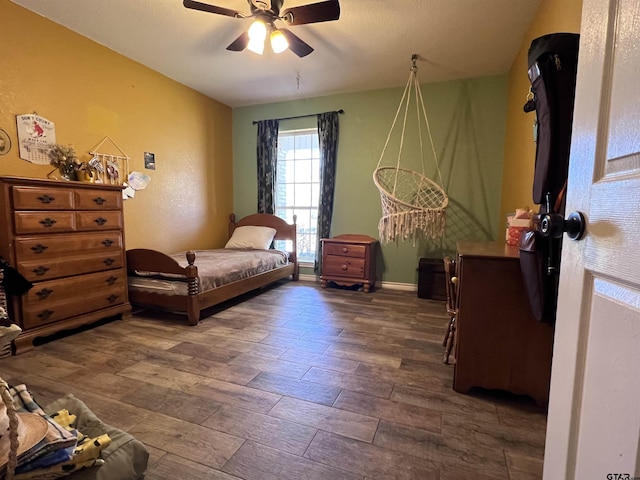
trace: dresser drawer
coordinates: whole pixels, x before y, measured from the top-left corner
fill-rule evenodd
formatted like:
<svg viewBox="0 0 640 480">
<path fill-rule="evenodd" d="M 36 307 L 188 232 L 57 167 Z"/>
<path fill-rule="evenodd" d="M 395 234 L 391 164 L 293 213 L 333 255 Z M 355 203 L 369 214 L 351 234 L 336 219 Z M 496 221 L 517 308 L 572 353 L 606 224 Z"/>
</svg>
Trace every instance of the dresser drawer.
<svg viewBox="0 0 640 480">
<path fill-rule="evenodd" d="M 117 251 L 77 256 L 58 257 L 49 259 L 43 258 L 42 261 L 35 260 L 25 261 L 18 261 L 18 271 L 29 280 L 33 282 L 65 277 L 75 275 L 115 269 L 124 267 L 124 256 L 122 250 Z"/>
<path fill-rule="evenodd" d="M 27 211 L 14 212 L 15 233 L 19 235 L 36 233 L 59 232 L 70 232 L 75 230 L 76 222 L 75 212 L 69 211 L 46 211 L 41 212 Z"/>
<path fill-rule="evenodd" d="M 14 186 L 11 188 L 14 210 L 67 210 L 73 208 L 74 195 L 72 189 L 46 188 L 22 186 Z"/>
<path fill-rule="evenodd" d="M 122 229 L 122 216 L 120 211 L 81 211 L 76 213 L 76 231 L 105 230 Z"/>
<path fill-rule="evenodd" d="M 121 285 L 92 292 L 82 291 L 77 293 L 76 297 L 53 302 L 30 303 L 27 307 L 23 308 L 23 316 L 22 325 L 23 329 L 29 329 L 53 323 L 73 317 L 117 305 L 122 304 L 126 302 L 126 289 Z"/>
<path fill-rule="evenodd" d="M 340 276 L 356 278 L 364 278 L 365 272 L 365 259 L 354 258 L 333 256 L 334 255 L 326 255 L 323 265 L 323 275 L 332 276 Z"/>
<path fill-rule="evenodd" d="M 115 230 L 102 233 L 80 233 L 53 235 L 24 237 L 16 237 L 15 242 L 16 256 L 22 261 L 36 260 L 41 261 L 46 258 L 75 255 L 79 252 L 89 253 L 100 252 L 118 252 L 123 250 L 123 239 L 120 231 Z"/>
<path fill-rule="evenodd" d="M 75 207 L 79 210 L 119 210 L 122 206 L 122 191 L 97 191 L 80 189 L 76 189 L 74 193 Z"/>
<path fill-rule="evenodd" d="M 358 258 L 365 258 L 367 249 L 366 245 L 356 245 L 341 243 L 337 243 L 325 242 L 323 246 L 324 251 L 327 255 L 331 255 L 344 256 Z"/>
<path fill-rule="evenodd" d="M 119 287 L 124 288 L 126 284 L 126 273 L 124 269 L 120 269 L 54 280 L 39 282 L 25 294 L 22 297 L 22 303 L 24 308 L 42 308 L 52 302 L 56 302 L 67 299 L 76 299 L 80 295 L 91 295 L 96 292 L 105 289 L 113 287 Z"/>
</svg>

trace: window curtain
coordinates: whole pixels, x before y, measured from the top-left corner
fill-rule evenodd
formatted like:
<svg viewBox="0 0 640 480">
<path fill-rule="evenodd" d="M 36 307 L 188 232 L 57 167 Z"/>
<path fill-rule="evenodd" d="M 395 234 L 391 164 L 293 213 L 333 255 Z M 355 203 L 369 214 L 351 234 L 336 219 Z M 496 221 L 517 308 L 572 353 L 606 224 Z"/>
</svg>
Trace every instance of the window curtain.
<svg viewBox="0 0 640 480">
<path fill-rule="evenodd" d="M 320 156 L 320 195 L 318 213 L 316 254 L 314 265 L 314 271 L 321 274 L 321 239 L 326 238 L 330 236 L 333 207 L 335 181 L 339 124 L 338 118 L 340 113 L 334 111 L 322 113 L 317 115 Z"/>
<path fill-rule="evenodd" d="M 258 186 L 258 198 L 257 213 L 264 213 L 273 214 L 275 205 L 274 201 L 275 197 L 276 168 L 276 164 L 278 149 L 278 140 L 279 120 L 275 119 L 258 121 L 257 138 L 257 164 Z"/>
</svg>

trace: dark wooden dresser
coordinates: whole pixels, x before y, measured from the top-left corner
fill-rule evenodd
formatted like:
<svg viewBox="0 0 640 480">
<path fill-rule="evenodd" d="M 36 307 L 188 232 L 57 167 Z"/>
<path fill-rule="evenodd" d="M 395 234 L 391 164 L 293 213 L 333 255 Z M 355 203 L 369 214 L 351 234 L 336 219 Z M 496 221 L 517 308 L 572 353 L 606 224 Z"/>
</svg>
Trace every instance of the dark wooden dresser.
<svg viewBox="0 0 640 480">
<path fill-rule="evenodd" d="M 553 327 L 537 322 L 532 316 L 521 275 L 518 248 L 500 243 L 459 242 L 457 246 L 458 252 L 458 307 L 456 347 L 453 388 L 456 392 L 466 393 L 473 387 L 504 390 L 516 394 L 529 395 L 540 407 L 548 404 L 553 342 Z"/>
<path fill-rule="evenodd" d="M 33 348 L 33 339 L 113 316 L 130 314 L 128 298 L 124 250 L 122 187 L 87 183 L 6 177 L 0 177 L 0 213 L 3 227 L 0 232 L 0 255 L 34 285 L 25 295 L 10 297 L 11 319 L 24 330 L 15 341 L 16 354 Z"/>
<path fill-rule="evenodd" d="M 375 286 L 376 276 L 376 248 L 378 243 L 376 239 L 365 235 L 351 234 L 344 234 L 329 238 L 321 239 L 322 245 L 322 267 L 321 286 L 326 288 L 327 282 L 331 281 L 341 286 L 350 286 L 362 284 L 364 292 L 369 292 L 371 288 Z"/>
</svg>

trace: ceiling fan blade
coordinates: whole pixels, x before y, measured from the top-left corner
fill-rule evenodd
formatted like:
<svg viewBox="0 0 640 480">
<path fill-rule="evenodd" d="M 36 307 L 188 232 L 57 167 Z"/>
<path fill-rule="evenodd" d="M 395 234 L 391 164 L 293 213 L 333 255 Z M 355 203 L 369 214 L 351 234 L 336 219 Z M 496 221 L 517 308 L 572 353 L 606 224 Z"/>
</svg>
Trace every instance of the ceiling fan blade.
<svg viewBox="0 0 640 480">
<path fill-rule="evenodd" d="M 289 25 L 297 25 L 337 20 L 340 16 L 340 6 L 338 0 L 330 0 L 286 9 L 281 13 L 281 18 Z"/>
<path fill-rule="evenodd" d="M 184 7 L 196 10 L 238 18 L 242 18 L 243 16 L 240 12 L 233 10 L 225 8 L 203 3 L 197 1 L 191 0 L 183 0 Z"/>
<path fill-rule="evenodd" d="M 247 32 L 245 31 L 225 49 L 232 51 L 243 51 L 247 46 L 249 42 L 249 37 Z"/>
<path fill-rule="evenodd" d="M 284 28 L 278 29 L 283 33 L 289 45 L 289 49 L 298 56 L 302 58 L 308 55 L 314 51 L 314 49 L 301 39 L 290 31 Z"/>
</svg>

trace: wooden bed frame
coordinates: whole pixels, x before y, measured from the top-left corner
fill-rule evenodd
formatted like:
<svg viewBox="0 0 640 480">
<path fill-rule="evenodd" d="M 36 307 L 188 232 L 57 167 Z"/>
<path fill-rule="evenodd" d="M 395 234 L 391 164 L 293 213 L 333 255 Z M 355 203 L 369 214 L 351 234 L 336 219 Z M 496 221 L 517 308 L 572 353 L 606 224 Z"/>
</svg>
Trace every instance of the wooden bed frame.
<svg viewBox="0 0 640 480">
<path fill-rule="evenodd" d="M 289 262 L 286 266 L 198 293 L 198 271 L 195 263 L 195 251 L 187 251 L 186 256 L 188 267 L 182 267 L 173 259 L 167 255 L 158 251 L 147 249 L 133 249 L 126 252 L 127 266 L 128 272 L 141 271 L 149 271 L 183 275 L 188 283 L 188 295 L 170 295 L 158 293 L 129 290 L 129 301 L 133 305 L 154 309 L 182 312 L 187 315 L 189 325 L 197 325 L 200 317 L 200 311 L 287 277 L 291 276 L 294 281 L 298 281 L 298 268 L 296 246 L 296 223 L 290 224 L 278 217 L 268 214 L 255 214 L 245 217 L 237 222 L 234 214 L 230 214 L 229 237 L 238 226 L 265 226 L 278 230 L 273 240 L 291 240 L 293 249 L 289 254 Z"/>
</svg>

